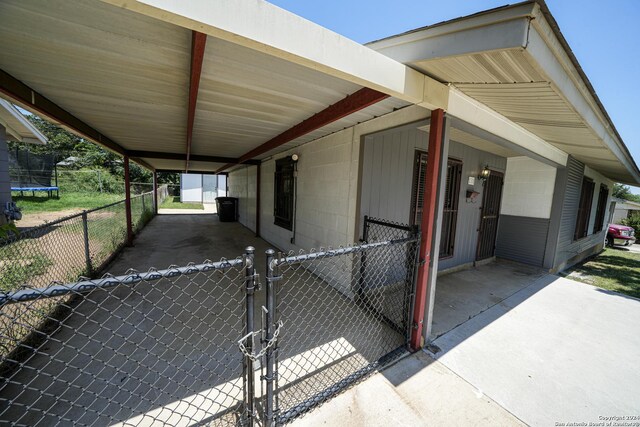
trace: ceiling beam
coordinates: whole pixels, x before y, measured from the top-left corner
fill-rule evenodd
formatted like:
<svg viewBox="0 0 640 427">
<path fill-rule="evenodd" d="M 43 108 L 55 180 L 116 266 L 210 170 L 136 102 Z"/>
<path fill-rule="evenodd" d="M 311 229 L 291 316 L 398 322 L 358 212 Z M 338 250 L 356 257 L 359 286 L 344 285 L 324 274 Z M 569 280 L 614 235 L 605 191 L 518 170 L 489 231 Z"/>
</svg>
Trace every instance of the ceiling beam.
<svg viewBox="0 0 640 427">
<path fill-rule="evenodd" d="M 156 169 L 156 172 L 161 173 L 185 173 L 185 171 L 177 169 Z M 217 174 L 213 171 L 195 170 L 192 170 L 188 173 L 199 174 Z M 227 171 L 219 174 L 220 175 L 228 175 Z"/>
<path fill-rule="evenodd" d="M 128 150 L 127 154 L 131 157 L 153 159 L 176 160 L 186 160 L 187 157 L 185 153 L 156 152 L 152 151 Z M 190 161 L 199 161 L 217 163 L 228 163 L 235 164 L 239 163 L 239 159 L 237 158 L 190 154 Z M 261 162 L 255 160 L 245 162 L 249 164 L 257 164 Z"/>
<path fill-rule="evenodd" d="M 320 128 L 383 100 L 389 97 L 387 94 L 365 87 L 351 94 L 301 122 L 245 154 L 239 158 L 237 163 L 244 163 L 258 156 Z M 217 170 L 217 174 L 235 165 L 234 163 L 230 163 Z"/>
<path fill-rule="evenodd" d="M 204 34 L 196 31 L 192 31 L 191 57 L 190 78 L 188 105 L 187 124 L 186 153 L 185 170 L 188 171 L 190 158 L 194 123 L 195 119 L 196 106 L 199 87 L 202 68 L 207 36 Z"/>
</svg>

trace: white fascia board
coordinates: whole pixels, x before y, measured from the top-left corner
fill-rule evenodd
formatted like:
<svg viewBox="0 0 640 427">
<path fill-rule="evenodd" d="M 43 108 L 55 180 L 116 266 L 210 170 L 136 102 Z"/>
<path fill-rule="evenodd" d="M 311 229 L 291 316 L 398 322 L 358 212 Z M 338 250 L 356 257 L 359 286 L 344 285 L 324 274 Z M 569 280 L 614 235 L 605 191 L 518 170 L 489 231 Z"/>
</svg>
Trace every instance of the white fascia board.
<svg viewBox="0 0 640 427">
<path fill-rule="evenodd" d="M 399 99 L 429 108 L 446 108 L 448 91 L 446 86 L 411 68 L 371 49 L 294 14 L 262 0 L 101 0 L 114 6 L 134 11 L 178 26 L 196 31 L 274 56 L 356 84 L 374 89 Z"/>
<path fill-rule="evenodd" d="M 568 154 L 554 146 L 495 111 L 458 90 L 450 85 L 449 108 L 446 113 L 452 116 L 505 140 L 522 149 L 521 152 L 534 153 L 538 160 L 546 159 L 545 164 L 550 162 L 556 166 L 566 166 Z"/>
<path fill-rule="evenodd" d="M 585 83 L 540 10 L 536 5 L 535 18 L 531 22 L 531 28 L 529 32 L 529 41 L 526 49 L 540 69 L 548 76 L 553 87 L 567 102 L 604 143 L 627 170 L 634 179 L 636 184 L 640 184 L 640 173 L 624 148 L 624 144 L 616 135 L 595 99 L 591 95 Z"/>
<path fill-rule="evenodd" d="M 442 31 L 445 27 L 438 27 L 400 37 L 392 43 L 386 40 L 369 44 L 368 46 L 402 63 L 416 63 L 440 58 L 474 54 L 478 52 L 485 52 L 526 47 L 530 16 L 519 16 L 514 19 L 492 23 L 482 26 L 478 26 L 452 31 Z"/>
<path fill-rule="evenodd" d="M 5 128 L 7 133 L 19 142 L 38 144 L 46 144 L 49 140 L 30 122 L 9 102 L 0 98 L 0 122 Z"/>
</svg>

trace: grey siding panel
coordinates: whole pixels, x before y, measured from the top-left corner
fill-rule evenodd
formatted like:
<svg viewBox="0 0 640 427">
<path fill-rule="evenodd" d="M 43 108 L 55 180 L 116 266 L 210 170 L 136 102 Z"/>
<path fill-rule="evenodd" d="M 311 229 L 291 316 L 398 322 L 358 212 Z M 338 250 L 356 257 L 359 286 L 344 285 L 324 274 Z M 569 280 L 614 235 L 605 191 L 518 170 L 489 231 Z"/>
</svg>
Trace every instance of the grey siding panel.
<svg viewBox="0 0 640 427">
<path fill-rule="evenodd" d="M 360 224 L 363 224 L 364 215 L 372 216 L 403 223 L 411 222 L 411 193 L 413 181 L 414 156 L 416 150 L 427 151 L 428 133 L 418 130 L 425 122 L 419 122 L 374 134 L 368 135 L 364 138 L 360 209 Z M 449 157 L 461 160 L 463 165 L 454 253 L 453 257 L 440 260 L 438 266 L 440 270 L 475 261 L 480 210 L 483 188 L 479 182 L 472 186 L 467 185 L 468 176 L 476 176 L 486 163 L 493 169 L 504 172 L 506 168 L 506 159 L 451 140 L 449 148 Z M 476 191 L 480 193 L 475 203 L 467 202 L 466 193 L 467 189 Z"/>
<path fill-rule="evenodd" d="M 584 164 L 575 159 L 570 157 L 567 164 L 567 181 L 558 236 L 558 243 L 554 265 L 554 269 L 562 269 L 580 260 L 583 253 L 589 254 L 603 244 L 604 236 L 605 231 L 600 232 L 575 241 L 573 239 L 584 171 Z"/>
<path fill-rule="evenodd" d="M 497 242 L 496 243 L 496 256 L 536 266 L 542 266 L 544 258 L 547 236 L 549 228 L 549 219 L 503 215 L 500 218 Z"/>
</svg>

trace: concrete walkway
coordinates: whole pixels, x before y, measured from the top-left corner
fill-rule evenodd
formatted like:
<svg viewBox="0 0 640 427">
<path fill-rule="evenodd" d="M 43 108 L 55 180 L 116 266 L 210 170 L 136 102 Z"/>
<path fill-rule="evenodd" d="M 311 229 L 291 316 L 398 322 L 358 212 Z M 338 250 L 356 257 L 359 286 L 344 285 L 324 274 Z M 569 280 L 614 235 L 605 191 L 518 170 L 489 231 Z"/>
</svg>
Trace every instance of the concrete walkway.
<svg viewBox="0 0 640 427">
<path fill-rule="evenodd" d="M 640 352 L 640 337 L 637 326 L 640 322 L 640 300 L 555 276 L 547 274 L 504 300 L 473 317 L 434 341 L 433 353 L 412 355 L 334 399 L 294 424 L 298 426 L 333 425 L 367 426 L 424 425 L 481 425 L 492 426 L 509 425 L 556 426 L 571 423 L 599 423 L 603 416 L 636 416 L 640 405 L 640 366 L 637 359 Z"/>
<path fill-rule="evenodd" d="M 325 403 L 319 408 L 293 423 L 295 427 L 310 426 L 388 427 L 393 426 L 519 426 L 524 424 L 491 399 L 465 381 L 445 366 L 423 353 L 419 352 L 404 359 L 380 373 L 376 374 L 355 387 Z"/>
<path fill-rule="evenodd" d="M 528 424 L 536 426 L 553 426 L 557 423 L 601 423 L 600 416 L 637 416 L 640 405 L 640 335 L 637 330 L 640 323 L 640 300 L 555 276 L 548 275 L 499 304 L 484 312 L 439 338 L 433 343 L 441 349 L 435 356 L 437 360 Z"/>
</svg>

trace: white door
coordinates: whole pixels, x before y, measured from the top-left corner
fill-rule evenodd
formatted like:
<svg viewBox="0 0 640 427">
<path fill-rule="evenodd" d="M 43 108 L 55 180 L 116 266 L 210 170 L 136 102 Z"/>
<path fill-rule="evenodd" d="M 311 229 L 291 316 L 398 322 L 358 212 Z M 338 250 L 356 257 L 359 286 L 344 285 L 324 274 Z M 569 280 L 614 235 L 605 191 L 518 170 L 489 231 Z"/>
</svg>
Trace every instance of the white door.
<svg viewBox="0 0 640 427">
<path fill-rule="evenodd" d="M 215 203 L 215 199 L 217 196 L 217 175 L 203 175 L 203 203 Z"/>
</svg>

